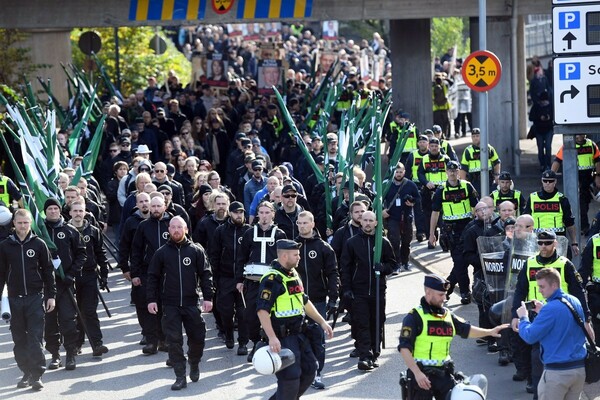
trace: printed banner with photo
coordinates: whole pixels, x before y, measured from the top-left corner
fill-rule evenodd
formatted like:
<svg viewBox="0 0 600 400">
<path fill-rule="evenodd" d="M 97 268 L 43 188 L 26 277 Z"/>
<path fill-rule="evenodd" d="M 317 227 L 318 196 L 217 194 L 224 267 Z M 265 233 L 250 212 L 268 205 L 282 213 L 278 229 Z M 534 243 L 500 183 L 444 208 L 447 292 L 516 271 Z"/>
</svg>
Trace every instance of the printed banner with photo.
<svg viewBox="0 0 600 400">
<path fill-rule="evenodd" d="M 319 67 L 320 72 L 324 74 L 328 72 L 331 67 L 335 62 L 338 56 L 337 51 L 325 50 L 320 49 L 318 53 L 318 58 L 317 62 Z"/>
<path fill-rule="evenodd" d="M 202 84 L 208 84 L 219 93 L 225 93 L 228 88 L 228 81 L 229 81 L 227 72 L 228 64 L 223 54 L 219 53 L 208 53 L 208 54 L 196 52 L 192 54 L 192 81 L 196 90 L 198 90 Z"/>
<path fill-rule="evenodd" d="M 282 61 L 273 59 L 264 59 L 259 61 L 258 68 L 258 90 L 259 94 L 269 96 L 274 95 L 273 86 L 281 88 L 283 72 Z"/>
<path fill-rule="evenodd" d="M 339 26 L 339 22 L 336 20 L 331 20 L 327 21 L 323 21 L 322 26 L 322 38 L 325 40 L 337 40 L 338 38 Z"/>
</svg>

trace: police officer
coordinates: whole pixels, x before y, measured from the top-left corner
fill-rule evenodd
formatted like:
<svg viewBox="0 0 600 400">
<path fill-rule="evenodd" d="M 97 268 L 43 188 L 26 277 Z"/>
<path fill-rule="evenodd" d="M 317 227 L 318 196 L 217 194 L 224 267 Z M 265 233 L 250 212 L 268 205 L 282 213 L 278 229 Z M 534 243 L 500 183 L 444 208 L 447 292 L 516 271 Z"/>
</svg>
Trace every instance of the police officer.
<svg viewBox="0 0 600 400">
<path fill-rule="evenodd" d="M 575 135 L 575 145 L 577 152 L 577 161 L 579 185 L 579 198 L 581 222 L 581 229 L 584 234 L 588 231 L 590 227 L 588 217 L 589 205 L 592 199 L 591 193 L 589 187 L 593 184 L 595 174 L 600 174 L 600 151 L 595 143 L 584 135 Z M 555 157 L 551 167 L 551 171 L 558 172 L 563 162 L 563 150 L 564 146 L 561 146 Z"/>
<path fill-rule="evenodd" d="M 517 212 L 516 216 L 524 214 L 525 204 L 526 206 L 525 198 L 520 190 L 511 189 L 513 182 L 510 173 L 506 171 L 502 171 L 498 178 L 498 188 L 490 193 L 490 197 L 494 199 L 494 204 L 497 208 L 503 201 L 509 201 L 513 203 Z"/>
<path fill-rule="evenodd" d="M 235 266 L 235 261 L 241 246 L 242 235 L 252 227 L 245 223 L 245 211 L 242 203 L 235 201 L 230 204 L 228 210 L 229 218 L 215 230 L 214 235 L 208 254 L 213 272 L 213 281 L 218 288 L 216 306 L 220 315 L 222 327 L 224 331 L 226 348 L 234 348 L 234 314 L 238 322 L 238 355 L 248 355 L 248 327 L 244 320 L 244 306 L 241 293 L 236 289 Z"/>
<path fill-rule="evenodd" d="M 464 338 L 478 338 L 486 336 L 500 337 L 499 332 L 509 326 L 508 324 L 500 325 L 492 329 L 485 329 L 471 325 L 443 306 L 450 283 L 437 275 L 426 275 L 424 282 L 425 296 L 421 298 L 420 305 L 412 310 L 404 317 L 399 342 L 398 350 L 408 368 L 407 374 L 409 399 L 414 400 L 430 400 L 434 395 L 436 399 L 446 399 L 447 394 L 454 386 L 456 382 L 454 376 L 454 365 L 449 352 L 451 342 L 454 336 L 458 335 Z"/>
<path fill-rule="evenodd" d="M 340 270 L 345 301 L 352 302 L 352 329 L 355 340 L 355 346 L 358 351 L 359 359 L 357 366 L 359 370 L 370 370 L 379 366 L 377 360 L 379 353 L 379 343 L 376 343 L 376 333 L 378 329 L 381 338 L 382 328 L 385 321 L 385 306 L 386 276 L 392 273 L 397 264 L 391 244 L 387 238 L 382 237 L 381 259 L 378 263 L 374 263 L 375 231 L 377 223 L 376 215 L 371 211 L 366 211 L 361 217 L 361 232 L 350 239 L 345 243 L 340 262 Z M 377 311 L 379 312 L 380 325 L 376 327 Z M 377 310 L 377 291 L 379 291 L 379 310 Z M 381 275 L 378 280 L 376 277 L 377 273 Z M 379 279 L 379 288 L 376 286 Z"/>
<path fill-rule="evenodd" d="M 470 182 L 458 178 L 460 166 L 457 162 L 451 161 L 446 164 L 447 181 L 437 189 L 432 201 L 432 211 L 430 223 L 430 233 L 429 242 L 430 246 L 435 246 L 437 240 L 435 234 L 440 214 L 443 223 L 441 235 L 445 235 L 450 243 L 451 255 L 454 265 L 449 277 L 451 288 L 449 294 L 453 292 L 453 288 L 458 282 L 461 293 L 461 303 L 466 304 L 470 303 L 469 277 L 467 271 L 467 265 L 464 261 L 462 253 L 463 251 L 461 239 L 461 235 L 472 216 L 472 208 L 478 203 L 478 195 Z"/>
<path fill-rule="evenodd" d="M 569 199 L 556 189 L 557 179 L 557 174 L 551 170 L 546 170 L 542 175 L 542 190 L 535 192 L 530 195 L 525 208 L 525 213 L 531 215 L 534 220 L 534 231 L 539 232 L 548 230 L 552 230 L 557 234 L 563 236 L 568 235 L 571 243 L 570 250 L 576 257 L 579 253 L 579 245 L 576 240 L 576 232 L 575 221 L 572 213 Z"/>
<path fill-rule="evenodd" d="M 11 179 L 3 174 L 0 169 L 0 202 L 7 207 L 12 207 L 12 201 L 17 201 L 20 208 L 23 208 L 23 204 L 22 195 L 18 188 Z"/>
<path fill-rule="evenodd" d="M 107 286 L 108 272 L 108 262 L 103 244 L 103 238 L 100 230 L 85 220 L 85 201 L 81 198 L 72 202 L 70 208 L 71 219 L 69 223 L 75 227 L 81 235 L 85 244 L 87 257 L 80 275 L 75 278 L 77 301 L 81 314 L 80 318 L 84 320 L 91 343 L 94 357 L 99 357 L 108 352 L 108 348 L 103 344 L 103 338 L 97 313 L 98 299 L 98 278 L 103 288 Z M 80 324 L 78 346 L 79 350 L 84 343 L 85 337 L 82 324 Z"/>
<path fill-rule="evenodd" d="M 6 239 L 0 243 L 0 294 L 7 286 L 9 303 L 11 310 L 10 330 L 14 344 L 13 351 L 17 365 L 24 374 L 16 387 L 23 388 L 30 386 L 35 390 L 41 390 L 43 386 L 41 377 L 47 367 L 42 346 L 44 319 L 44 314 L 53 311 L 55 304 L 56 289 L 50 253 L 44 241 L 31 232 L 32 217 L 29 211 L 22 209 L 15 211 L 14 220 L 15 232 Z"/>
<path fill-rule="evenodd" d="M 261 278 L 258 298 L 256 304 L 257 314 L 268 341 L 271 351 L 279 353 L 283 347 L 291 350 L 295 357 L 295 363 L 277 373 L 277 392 L 271 399 L 280 400 L 297 399 L 307 390 L 314 378 L 317 364 L 311 346 L 307 344 L 307 338 L 303 332 L 305 314 L 321 327 L 329 339 L 333 337 L 333 331 L 303 291 L 303 284 L 296 270 L 300 257 L 300 250 L 301 244 L 287 239 L 277 240 L 277 258 L 271 264 L 271 269 Z"/>
<path fill-rule="evenodd" d="M 260 340 L 260 327 L 256 312 L 256 304 L 260 277 L 268 270 L 268 266 L 277 256 L 275 243 L 279 240 L 286 238 L 285 233 L 273 223 L 275 208 L 271 202 L 262 202 L 258 207 L 258 224 L 244 233 L 242 237 L 241 246 L 236 256 L 236 262 L 235 277 L 237 282 L 236 288 L 245 298 L 246 307 L 244 315 L 244 321 L 247 325 L 249 338 L 254 344 L 252 350 L 246 359 L 251 362 L 257 345 Z"/>
<path fill-rule="evenodd" d="M 568 293 L 578 298 L 583 308 L 586 320 L 586 329 L 593 334 L 593 329 L 590 322 L 591 318 L 584 292 L 582 278 L 571 261 L 565 257 L 559 256 L 556 250 L 556 233 L 550 230 L 541 230 L 537 234 L 539 253 L 529 258 L 517 277 L 517 281 L 512 304 L 512 328 L 517 333 L 519 321 L 516 310 L 521 306 L 521 302 L 536 299 L 540 302 L 544 300 L 535 281 L 536 272 L 544 268 L 554 268 L 559 271 L 561 278 L 561 288 L 563 292 Z M 540 349 L 539 344 L 530 346 L 521 341 L 515 353 L 520 355 L 524 360 L 530 357 L 531 375 L 528 385 L 534 394 L 534 398 L 537 398 L 537 386 L 543 370 L 539 354 Z"/>
<path fill-rule="evenodd" d="M 387 138 L 386 147 L 389 146 L 388 159 L 391 159 L 395 151 L 397 144 L 401 139 L 400 134 L 403 128 L 407 130 L 407 138 L 400 159 L 401 162 L 405 163 L 411 152 L 417 149 L 418 130 L 415 125 L 410 123 L 410 115 L 407 113 L 399 110 L 396 114 L 393 121 L 389 125 L 390 131 Z"/>
<path fill-rule="evenodd" d="M 466 147 L 462 155 L 461 161 L 462 169 L 460 173 L 460 179 L 466 180 L 468 179 L 477 191 L 479 193 L 481 189 L 480 185 L 481 179 L 480 175 L 482 168 L 480 158 L 481 149 L 480 148 L 480 128 L 473 128 L 471 132 L 472 144 Z M 495 149 L 488 143 L 488 157 L 489 179 L 490 183 L 496 181 L 499 176 L 501 166 L 501 162 Z"/>
<path fill-rule="evenodd" d="M 589 238 L 582 254 L 581 262 L 581 266 L 579 270 L 587 293 L 588 304 L 592 318 L 592 324 L 595 332 L 596 344 L 600 343 L 600 234 L 595 234 Z"/>
<path fill-rule="evenodd" d="M 413 209 L 420 201 L 421 196 L 416 185 L 413 181 L 404 178 L 405 170 L 403 163 L 398 163 L 396 167 L 390 188 L 384 200 L 384 208 L 381 214 L 385 220 L 389 238 L 398 264 L 394 269 L 393 274 L 397 275 L 402 267 L 406 271 L 410 270 L 409 262 L 410 246 L 413 235 L 412 222 L 413 224 Z"/>
<path fill-rule="evenodd" d="M 449 141 L 444 138 L 442 134 L 442 128 L 438 125 L 433 125 L 432 130 L 433 136 L 440 141 L 440 151 L 454 161 L 459 161 L 456 153 Z"/>
<path fill-rule="evenodd" d="M 188 361 L 190 368 L 190 378 L 193 383 L 199 380 L 199 363 L 202 357 L 205 343 L 206 327 L 198 306 L 198 285 L 201 289 L 203 298 L 202 310 L 209 313 L 212 309 L 212 277 L 210 265 L 203 248 L 187 238 L 187 226 L 183 218 L 177 216 L 169 221 L 169 240 L 154 253 L 148 270 L 147 289 L 148 313 L 157 316 L 158 308 L 159 287 L 162 310 L 162 324 L 169 350 L 169 359 L 174 369 L 176 380 L 170 389 L 177 390 L 187 387 L 185 357 L 183 351 L 182 323 L 185 328 L 189 346 Z"/>
<path fill-rule="evenodd" d="M 321 239 L 319 234 L 316 230 L 313 214 L 307 211 L 303 211 L 298 214 L 297 224 L 299 235 L 295 240 L 302 245 L 299 264 L 297 270 L 304 285 L 305 292 L 321 316 L 326 319 L 326 313 L 335 311 L 339 287 L 339 276 L 335 253 L 329 244 Z M 316 377 L 312 384 L 313 388 L 320 389 L 326 388 L 321 379 L 321 372 L 324 366 L 325 356 L 324 338 L 320 328 L 309 331 L 318 333 L 316 338 L 311 338 L 314 343 L 313 350 L 319 364 Z"/>
<path fill-rule="evenodd" d="M 76 319 L 76 306 L 73 294 L 73 286 L 75 277 L 79 275 L 87 258 L 85 245 L 78 231 L 72 226 L 67 223 L 61 215 L 60 203 L 55 198 L 49 198 L 44 205 L 44 209 L 46 216 L 45 224 L 51 239 L 57 247 L 56 253 L 52 254 L 54 259 L 59 259 L 64 277 L 58 277 L 56 284 L 57 288 L 56 305 L 55 309 L 47 314 L 45 324 L 45 332 L 46 348 L 52 355 L 52 359 L 47 369 L 56 369 L 62 366 L 59 350 L 62 336 L 62 341 L 67 353 L 65 369 L 73 371 L 76 367 L 75 355 L 79 336 Z"/>
<path fill-rule="evenodd" d="M 416 184 L 419 191 L 422 191 L 422 185 L 419 180 L 418 174 L 418 170 L 423 158 L 428 154 L 429 148 L 429 137 L 425 135 L 420 135 L 417 143 L 418 148 L 411 153 L 408 157 L 405 164 L 406 172 L 405 176 Z M 414 213 L 416 229 L 416 237 L 419 242 L 425 241 L 429 230 L 427 226 L 429 217 L 425 215 L 422 206 L 420 199 L 415 205 L 413 209 Z M 432 130 L 426 130 L 425 133 L 430 132 Z"/>
<path fill-rule="evenodd" d="M 160 247 L 166 243 L 169 237 L 168 227 L 172 216 L 165 212 L 165 203 L 162 194 L 158 193 L 150 202 L 150 218 L 143 220 L 138 226 L 131 246 L 131 276 L 133 287 L 132 297 L 136 307 L 136 311 L 142 330 L 142 334 L 146 339 L 146 344 L 142 350 L 144 354 L 152 355 L 157 353 L 160 344 L 161 350 L 167 350 L 162 341 L 164 336 L 160 326 L 160 317 L 148 311 L 146 296 L 147 292 L 148 268 L 153 255 Z"/>
<path fill-rule="evenodd" d="M 422 198 L 422 204 L 426 227 L 428 233 L 430 229 L 429 225 L 432 211 L 432 198 L 436 191 L 447 179 L 446 168 L 447 163 L 451 161 L 448 156 L 440 152 L 440 144 L 438 138 L 431 138 L 429 144 L 429 154 L 425 155 L 421 164 L 418 170 L 418 178 L 422 188 L 421 196 Z M 431 245 L 429 248 L 433 248 Z"/>
</svg>

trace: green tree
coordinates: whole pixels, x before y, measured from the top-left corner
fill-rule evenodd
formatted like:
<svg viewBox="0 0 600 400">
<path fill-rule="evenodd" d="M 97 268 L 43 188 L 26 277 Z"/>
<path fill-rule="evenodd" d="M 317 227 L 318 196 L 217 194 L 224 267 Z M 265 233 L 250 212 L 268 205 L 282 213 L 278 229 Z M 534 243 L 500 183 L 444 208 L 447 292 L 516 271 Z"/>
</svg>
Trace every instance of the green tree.
<svg viewBox="0 0 600 400">
<path fill-rule="evenodd" d="M 147 76 L 156 76 L 160 86 L 166 80 L 168 71 L 173 70 L 184 86 L 191 80 L 191 64 L 182 53 L 178 51 L 172 41 L 159 32 L 167 44 L 167 51 L 161 55 L 156 55 L 150 44 L 151 39 L 156 33 L 155 28 L 149 27 L 132 27 L 130 28 L 118 28 L 121 83 L 121 91 L 124 96 L 134 93 L 138 89 L 147 87 Z M 103 45 L 97 55 L 104 66 L 108 75 L 115 86 L 117 82 L 116 71 L 114 28 L 99 28 L 93 29 L 100 37 Z M 71 34 L 73 53 L 73 62 L 80 67 L 84 65 L 87 56 L 80 51 L 78 41 L 81 34 L 91 29 L 74 29 Z"/>
<path fill-rule="evenodd" d="M 469 25 L 468 18 L 452 17 L 446 18 L 433 18 L 431 22 L 431 45 L 432 59 L 437 56 L 440 57 L 451 47 L 457 46 L 456 57 L 466 57 L 470 52 Z"/>
</svg>

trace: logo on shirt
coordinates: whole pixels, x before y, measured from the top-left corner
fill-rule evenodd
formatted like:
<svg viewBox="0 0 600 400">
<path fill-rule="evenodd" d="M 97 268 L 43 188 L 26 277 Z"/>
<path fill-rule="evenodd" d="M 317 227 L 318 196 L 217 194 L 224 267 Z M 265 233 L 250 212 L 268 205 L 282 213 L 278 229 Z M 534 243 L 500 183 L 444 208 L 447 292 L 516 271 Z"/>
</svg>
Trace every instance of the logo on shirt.
<svg viewBox="0 0 600 400">
<path fill-rule="evenodd" d="M 534 203 L 534 212 L 559 212 L 560 210 L 560 202 L 556 201 L 545 201 L 547 202 L 538 203 Z"/>
<path fill-rule="evenodd" d="M 239 237 L 237 241 L 238 241 L 238 244 L 241 244 L 242 242 L 242 237 Z"/>
<path fill-rule="evenodd" d="M 168 240 L 169 236 L 169 233 L 168 232 L 164 232 L 162 233 L 162 237 L 164 240 Z"/>
<path fill-rule="evenodd" d="M 32 258 L 35 256 L 35 251 L 32 249 L 28 249 L 26 252 L 27 257 Z"/>
<path fill-rule="evenodd" d="M 86 236 L 83 236 L 83 240 L 86 244 L 87 243 L 90 241 L 90 237 L 88 235 L 84 235 Z"/>
<path fill-rule="evenodd" d="M 182 261 L 182 263 L 186 266 L 192 265 L 191 264 L 191 258 L 189 257 L 185 257 Z"/>
<path fill-rule="evenodd" d="M 57 234 L 57 238 L 60 239 L 64 239 L 66 236 L 64 232 L 60 232 Z"/>
<path fill-rule="evenodd" d="M 427 326 L 427 332 L 429 336 L 443 336 L 450 337 L 454 336 L 454 332 L 452 324 L 450 322 L 442 321 L 428 321 Z"/>
<path fill-rule="evenodd" d="M 311 250 L 310 252 L 309 250 L 308 257 L 311 259 L 315 259 L 317 256 L 317 252 L 315 250 Z"/>
</svg>

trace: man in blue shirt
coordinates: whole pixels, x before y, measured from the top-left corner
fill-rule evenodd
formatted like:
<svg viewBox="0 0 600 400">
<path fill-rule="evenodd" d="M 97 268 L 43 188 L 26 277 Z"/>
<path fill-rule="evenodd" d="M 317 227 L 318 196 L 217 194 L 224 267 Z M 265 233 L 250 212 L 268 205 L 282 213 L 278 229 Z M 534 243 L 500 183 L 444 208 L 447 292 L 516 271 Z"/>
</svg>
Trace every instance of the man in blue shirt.
<svg viewBox="0 0 600 400">
<path fill-rule="evenodd" d="M 582 304 L 577 298 L 564 292 L 561 288 L 561 279 L 560 274 L 555 268 L 543 268 L 535 274 L 539 292 L 546 300 L 545 306 L 540 300 L 533 299 L 534 308 L 532 311 L 538 314 L 533 322 L 529 321 L 527 307 L 523 301 L 517 311 L 519 319 L 519 334 L 524 341 L 530 344 L 539 342 L 541 347 L 541 358 L 544 365 L 544 371 L 538 385 L 538 391 L 539 399 L 579 399 L 585 380 L 585 370 L 584 363 L 586 356 L 585 335 L 568 306 L 563 301 L 569 302 L 583 321 L 584 315 Z"/>
</svg>

